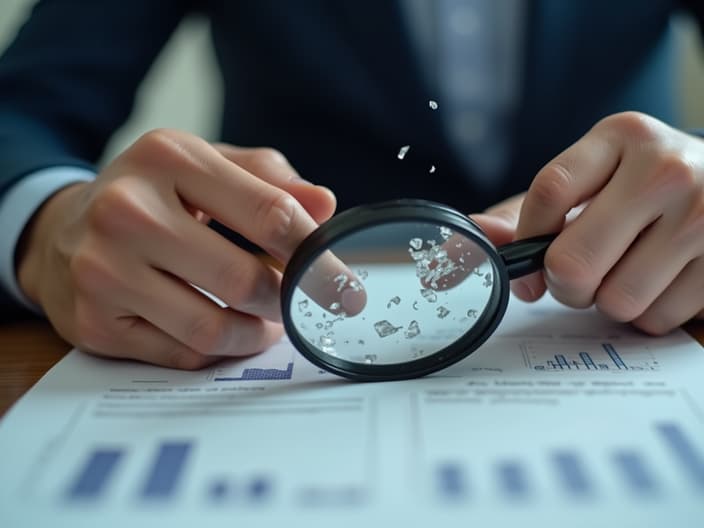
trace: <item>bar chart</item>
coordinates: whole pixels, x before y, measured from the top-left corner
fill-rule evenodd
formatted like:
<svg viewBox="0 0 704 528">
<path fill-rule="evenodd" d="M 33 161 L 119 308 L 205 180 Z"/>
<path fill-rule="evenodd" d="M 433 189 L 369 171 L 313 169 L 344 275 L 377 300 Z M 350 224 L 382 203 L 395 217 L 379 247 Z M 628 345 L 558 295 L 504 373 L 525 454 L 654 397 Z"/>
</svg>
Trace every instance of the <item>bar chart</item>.
<svg viewBox="0 0 704 528">
<path fill-rule="evenodd" d="M 638 347 L 621 347 L 608 342 L 576 342 L 567 344 L 565 343 L 555 344 L 548 342 L 526 342 L 521 346 L 526 362 L 532 370 L 543 372 L 564 372 L 569 371 L 580 372 L 619 372 L 658 371 L 660 367 L 659 363 L 648 351 L 643 349 L 642 344 Z"/>
<path fill-rule="evenodd" d="M 214 369 L 211 374 L 210 379 L 215 382 L 287 381 L 292 379 L 294 367 L 294 357 L 291 346 L 283 342 L 273 346 L 264 356 L 260 355 L 249 358 L 234 360 Z"/>
<path fill-rule="evenodd" d="M 488 475 L 493 482 L 488 484 L 507 500 L 535 498 L 539 493 L 536 488 L 535 479 L 529 468 L 529 464 L 517 458 L 489 461 L 490 469 L 486 471 L 474 464 L 465 460 L 439 461 L 433 471 L 435 497 L 443 501 L 452 502 L 467 502 L 472 500 L 472 485 L 487 487 L 486 483 L 479 480 L 477 475 Z M 551 474 L 553 493 L 575 499 L 593 499 L 600 491 L 600 482 L 591 470 L 584 453 L 568 447 L 545 451 L 539 463 Z M 704 501 L 704 452 L 698 449 L 679 424 L 668 422 L 654 424 L 649 432 L 659 443 L 669 462 L 678 468 L 680 483 L 694 493 L 701 493 Z M 646 454 L 634 447 L 630 449 L 613 450 L 604 462 L 611 472 L 611 477 L 627 490 L 631 497 L 654 499 L 666 495 L 664 480 L 657 472 Z"/>
</svg>

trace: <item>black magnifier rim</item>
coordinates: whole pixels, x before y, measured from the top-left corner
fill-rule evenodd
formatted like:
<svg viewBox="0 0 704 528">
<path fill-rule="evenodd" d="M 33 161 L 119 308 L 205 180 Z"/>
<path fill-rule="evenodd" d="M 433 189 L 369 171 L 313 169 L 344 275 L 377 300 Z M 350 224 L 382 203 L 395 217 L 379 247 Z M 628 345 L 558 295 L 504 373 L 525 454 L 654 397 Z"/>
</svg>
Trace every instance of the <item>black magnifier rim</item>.
<svg viewBox="0 0 704 528">
<path fill-rule="evenodd" d="M 304 357 L 317 366 L 332 373 L 356 381 L 393 381 L 421 377 L 445 368 L 465 358 L 481 346 L 494 331 L 503 317 L 507 307 L 509 296 L 509 279 L 507 269 L 496 249 L 476 223 L 461 213 L 445 205 L 425 200 L 408 200 L 404 199 L 365 205 L 352 208 L 334 217 L 320 226 L 299 245 L 289 261 L 283 276 L 281 290 L 281 305 L 285 330 L 292 344 Z M 495 274 L 491 297 L 479 318 L 462 336 L 447 346 L 426 357 L 403 363 L 366 365 L 341 359 L 321 352 L 301 335 L 293 322 L 290 312 L 292 297 L 301 277 L 320 254 L 340 239 L 358 231 L 383 224 L 402 222 L 422 222 L 450 228 L 467 236 L 480 245 L 492 262 Z"/>
</svg>

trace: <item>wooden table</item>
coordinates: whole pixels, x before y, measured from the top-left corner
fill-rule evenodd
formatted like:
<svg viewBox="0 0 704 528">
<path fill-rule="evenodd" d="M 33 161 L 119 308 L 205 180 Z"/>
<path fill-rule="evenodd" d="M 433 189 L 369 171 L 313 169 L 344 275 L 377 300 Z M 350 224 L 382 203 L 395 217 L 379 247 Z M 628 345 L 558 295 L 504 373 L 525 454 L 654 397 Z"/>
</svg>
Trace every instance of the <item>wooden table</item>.
<svg viewBox="0 0 704 528">
<path fill-rule="evenodd" d="M 64 341 L 56 334 L 48 323 L 41 321 L 27 321 L 18 323 L 0 324 L 0 416 L 52 367 L 59 360 L 71 349 L 70 345 Z M 697 321 L 685 324 L 685 329 L 704 346 L 704 321 Z"/>
</svg>

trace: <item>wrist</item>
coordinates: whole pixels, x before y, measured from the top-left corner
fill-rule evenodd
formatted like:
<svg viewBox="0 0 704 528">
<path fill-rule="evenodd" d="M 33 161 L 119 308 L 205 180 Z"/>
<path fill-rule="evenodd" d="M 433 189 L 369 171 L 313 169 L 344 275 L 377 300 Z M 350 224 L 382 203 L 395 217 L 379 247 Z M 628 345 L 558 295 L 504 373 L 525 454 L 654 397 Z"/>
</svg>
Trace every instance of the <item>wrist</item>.
<svg viewBox="0 0 704 528">
<path fill-rule="evenodd" d="M 42 305 L 41 299 L 42 283 L 47 278 L 47 261 L 50 260 L 49 253 L 52 248 L 52 244 L 66 224 L 67 213 L 74 202 L 76 196 L 88 183 L 80 182 L 64 187 L 47 199 L 35 213 L 25 227 L 16 247 L 15 260 L 15 266 L 18 284 L 24 295 L 35 304 Z"/>
</svg>

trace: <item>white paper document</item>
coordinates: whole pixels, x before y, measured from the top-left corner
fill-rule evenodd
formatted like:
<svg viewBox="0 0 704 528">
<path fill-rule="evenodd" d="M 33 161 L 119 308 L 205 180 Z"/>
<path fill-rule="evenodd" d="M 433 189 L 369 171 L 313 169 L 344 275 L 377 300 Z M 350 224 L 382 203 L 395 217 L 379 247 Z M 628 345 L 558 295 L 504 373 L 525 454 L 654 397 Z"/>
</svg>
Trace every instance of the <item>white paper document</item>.
<svg viewBox="0 0 704 528">
<path fill-rule="evenodd" d="M 428 378 L 390 383 L 351 383 L 319 370 L 283 342 L 261 355 L 195 372 L 183 372 L 123 361 L 109 361 L 72 351 L 0 421 L 0 527 L 30 526 L 163 526 L 178 527 L 225 526 L 366 527 L 387 526 L 667 526 L 704 527 L 704 349 L 681 330 L 661 338 L 647 337 L 628 326 L 609 322 L 594 311 L 569 310 L 548 299 L 529 306 L 513 299 L 498 333 L 467 359 Z"/>
</svg>

